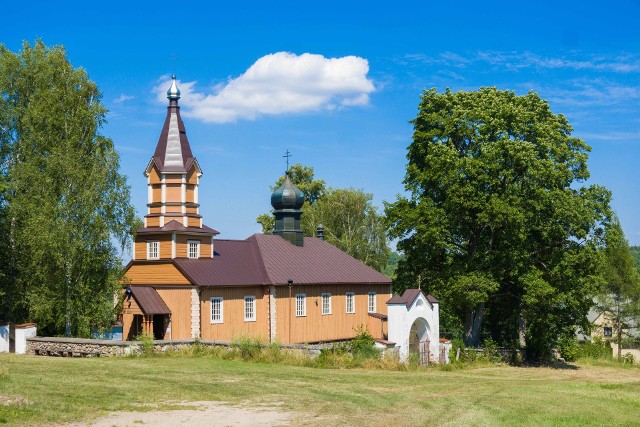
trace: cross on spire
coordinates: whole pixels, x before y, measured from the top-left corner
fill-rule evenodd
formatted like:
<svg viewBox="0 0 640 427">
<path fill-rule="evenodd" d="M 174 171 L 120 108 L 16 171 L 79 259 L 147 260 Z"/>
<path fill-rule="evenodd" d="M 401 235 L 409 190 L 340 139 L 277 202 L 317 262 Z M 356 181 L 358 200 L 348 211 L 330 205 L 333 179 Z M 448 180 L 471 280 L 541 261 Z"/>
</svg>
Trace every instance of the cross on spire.
<svg viewBox="0 0 640 427">
<path fill-rule="evenodd" d="M 287 158 L 286 159 L 286 163 L 287 167 L 286 170 L 288 173 L 289 167 L 289 158 L 293 156 L 292 155 L 287 148 L 286 153 L 283 157 Z"/>
</svg>

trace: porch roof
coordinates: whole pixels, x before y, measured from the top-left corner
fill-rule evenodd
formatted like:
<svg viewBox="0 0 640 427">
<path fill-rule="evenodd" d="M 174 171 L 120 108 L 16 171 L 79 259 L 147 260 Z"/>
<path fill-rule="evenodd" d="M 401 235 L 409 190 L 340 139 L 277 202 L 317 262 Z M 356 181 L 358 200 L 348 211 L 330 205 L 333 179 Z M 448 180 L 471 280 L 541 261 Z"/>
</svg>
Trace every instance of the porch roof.
<svg viewBox="0 0 640 427">
<path fill-rule="evenodd" d="M 164 301 L 158 293 L 153 287 L 145 286 L 130 286 L 127 291 L 130 292 L 138 304 L 140 308 L 145 315 L 153 315 L 157 314 L 161 315 L 166 314 L 171 314 L 170 310 Z"/>
</svg>

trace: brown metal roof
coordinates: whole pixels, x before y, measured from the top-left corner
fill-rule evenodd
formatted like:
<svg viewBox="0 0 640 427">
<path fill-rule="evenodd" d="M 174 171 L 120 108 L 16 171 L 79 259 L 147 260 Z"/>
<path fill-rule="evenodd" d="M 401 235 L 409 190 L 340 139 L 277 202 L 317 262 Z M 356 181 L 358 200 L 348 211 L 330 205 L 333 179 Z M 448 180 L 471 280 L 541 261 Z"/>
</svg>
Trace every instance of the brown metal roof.
<svg viewBox="0 0 640 427">
<path fill-rule="evenodd" d="M 425 294 L 419 289 L 406 289 L 402 296 L 396 295 L 389 299 L 386 304 L 405 304 L 408 309 L 411 305 L 420 294 Z M 426 295 L 425 297 L 430 304 L 438 303 L 438 300 L 434 297 L 430 295 Z"/>
<path fill-rule="evenodd" d="M 202 228 L 196 227 L 186 227 L 182 224 L 175 220 L 171 220 L 166 224 L 162 227 L 146 227 L 142 228 L 137 231 L 138 234 L 153 233 L 171 231 L 192 232 L 198 233 L 218 235 L 219 233 L 218 231 L 205 225 L 202 226 Z"/>
<path fill-rule="evenodd" d="M 225 286 L 261 284 L 286 285 L 290 279 L 296 284 L 336 284 L 359 283 L 389 285 L 392 280 L 323 240 L 311 237 L 304 237 L 304 246 L 296 246 L 279 236 L 256 234 L 243 241 L 231 240 L 215 240 L 215 254 L 213 259 L 174 259 L 176 266 L 195 284 L 201 286 Z"/>
<path fill-rule="evenodd" d="M 167 115 L 152 160 L 161 172 L 187 172 L 195 161 L 187 137 L 185 127 L 180 115 L 180 108 L 176 100 L 172 100 L 167 108 Z M 170 137 L 170 132 L 180 139 L 176 148 L 180 151 L 181 161 L 178 165 L 176 162 L 166 164 L 168 145 L 173 144 L 169 141 Z M 170 145 L 169 150 L 173 148 Z M 177 135 L 174 134 L 177 130 Z"/>
<path fill-rule="evenodd" d="M 388 316 L 384 314 L 378 313 L 370 313 L 372 312 L 368 313 L 368 316 L 383 320 L 387 320 Z"/>
<path fill-rule="evenodd" d="M 145 315 L 164 314 L 170 314 L 172 313 L 158 293 L 153 287 L 145 286 L 133 286 L 127 289 L 129 290 L 134 298 Z"/>
</svg>

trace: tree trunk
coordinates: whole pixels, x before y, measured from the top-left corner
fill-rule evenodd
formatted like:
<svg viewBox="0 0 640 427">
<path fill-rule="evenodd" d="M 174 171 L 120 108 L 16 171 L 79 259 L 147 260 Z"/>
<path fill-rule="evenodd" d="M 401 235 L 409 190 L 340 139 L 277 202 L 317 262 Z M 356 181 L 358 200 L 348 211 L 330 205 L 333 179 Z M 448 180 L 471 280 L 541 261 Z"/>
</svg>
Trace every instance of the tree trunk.
<svg viewBox="0 0 640 427">
<path fill-rule="evenodd" d="M 485 303 L 480 303 L 473 307 L 467 307 L 465 311 L 464 338 L 465 346 L 470 347 L 479 347 L 480 333 Z"/>
<path fill-rule="evenodd" d="M 621 352 L 622 330 L 622 326 L 620 302 L 620 296 L 617 296 L 616 300 L 617 306 L 617 317 L 616 321 L 617 323 L 616 327 L 617 343 L 617 357 L 619 361 L 621 358 Z"/>
<path fill-rule="evenodd" d="M 526 346 L 526 321 L 522 315 L 521 313 L 518 318 L 518 328 L 519 344 L 521 348 L 525 348 Z"/>
</svg>

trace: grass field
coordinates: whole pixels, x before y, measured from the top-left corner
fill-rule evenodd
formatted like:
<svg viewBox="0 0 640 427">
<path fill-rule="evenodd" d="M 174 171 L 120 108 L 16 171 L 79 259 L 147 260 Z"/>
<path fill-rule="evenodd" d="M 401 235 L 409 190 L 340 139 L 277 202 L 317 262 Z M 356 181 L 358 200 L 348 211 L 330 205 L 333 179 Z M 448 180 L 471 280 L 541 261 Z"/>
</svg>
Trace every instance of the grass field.
<svg viewBox="0 0 640 427">
<path fill-rule="evenodd" d="M 0 354 L 0 423 L 12 425 L 61 423 L 92 419 L 112 411 L 151 410 L 150 404 L 160 404 L 160 408 L 171 408 L 171 401 L 214 401 L 243 406 L 259 404 L 273 405 L 296 414 L 295 424 L 407 426 L 426 425 L 551 425 L 557 426 L 616 425 L 640 425 L 640 368 L 609 365 L 600 366 L 579 364 L 562 369 L 494 366 L 448 371 L 437 369 L 398 371 L 352 369 L 334 370 L 218 359 L 209 357 L 97 358 L 80 359 L 19 356 Z"/>
</svg>

